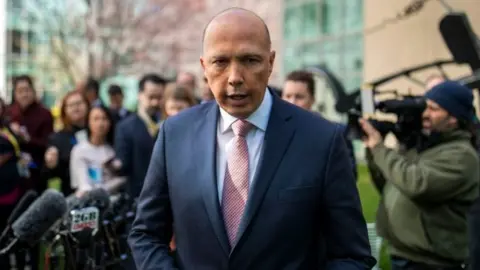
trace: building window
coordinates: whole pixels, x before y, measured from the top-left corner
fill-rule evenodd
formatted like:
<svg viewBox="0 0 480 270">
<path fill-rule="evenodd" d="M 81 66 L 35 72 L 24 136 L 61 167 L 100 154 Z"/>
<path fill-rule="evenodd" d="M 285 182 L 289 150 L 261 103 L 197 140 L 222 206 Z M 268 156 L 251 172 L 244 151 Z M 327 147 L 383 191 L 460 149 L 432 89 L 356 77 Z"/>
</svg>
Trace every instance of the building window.
<svg viewBox="0 0 480 270">
<path fill-rule="evenodd" d="M 314 65 L 325 65 L 338 77 L 345 87 L 346 91 L 351 91 L 360 86 L 362 82 L 363 64 L 363 0 L 285 0 L 284 21 L 284 48 L 283 71 L 284 75 L 293 70 Z M 321 98 L 326 95 L 319 94 L 317 97 Z M 320 101 L 325 104 L 330 101 Z M 330 103 L 335 101 L 331 99 Z"/>
</svg>

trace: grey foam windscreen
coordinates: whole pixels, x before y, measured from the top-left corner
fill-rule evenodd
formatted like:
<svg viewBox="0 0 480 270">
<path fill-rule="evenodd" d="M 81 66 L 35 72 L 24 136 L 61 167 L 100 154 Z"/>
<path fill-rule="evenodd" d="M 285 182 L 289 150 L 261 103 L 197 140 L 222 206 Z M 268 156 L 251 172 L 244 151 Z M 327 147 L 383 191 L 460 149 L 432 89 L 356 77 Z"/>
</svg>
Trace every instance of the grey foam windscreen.
<svg viewBox="0 0 480 270">
<path fill-rule="evenodd" d="M 109 207 L 110 203 L 110 197 L 108 193 L 105 189 L 101 188 L 97 188 L 87 192 L 84 196 L 80 199 L 82 207 L 86 207 L 91 206 L 97 207 L 100 211 L 104 211 L 105 210 Z"/>
<path fill-rule="evenodd" d="M 33 191 L 34 190 L 29 190 L 20 200 L 10 215 L 7 221 L 7 224 L 11 224 L 16 220 L 17 220 L 20 215 L 24 212 L 25 212 L 28 207 L 33 203 L 38 196 L 37 192 Z"/>
<path fill-rule="evenodd" d="M 30 206 L 12 225 L 12 229 L 15 237 L 21 241 L 33 245 L 35 244 L 40 240 L 43 235 L 55 222 L 63 217 L 67 210 L 67 203 L 62 193 L 52 189 L 48 189 L 35 201 Z"/>
<path fill-rule="evenodd" d="M 77 206 L 78 206 L 81 201 L 75 194 L 72 194 L 67 197 L 66 196 L 67 207 L 69 210 Z"/>
</svg>

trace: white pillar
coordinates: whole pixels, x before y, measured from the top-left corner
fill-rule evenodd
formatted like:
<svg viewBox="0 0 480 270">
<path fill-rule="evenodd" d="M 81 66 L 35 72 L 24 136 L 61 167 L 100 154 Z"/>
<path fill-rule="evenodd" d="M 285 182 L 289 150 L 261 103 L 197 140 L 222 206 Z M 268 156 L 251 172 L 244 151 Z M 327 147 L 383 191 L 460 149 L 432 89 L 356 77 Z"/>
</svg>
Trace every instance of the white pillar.
<svg viewBox="0 0 480 270">
<path fill-rule="evenodd" d="M 6 83 L 6 72 L 7 52 L 6 48 L 7 42 L 7 0 L 0 0 L 0 96 L 7 101 L 8 95 L 9 97 Z"/>
</svg>

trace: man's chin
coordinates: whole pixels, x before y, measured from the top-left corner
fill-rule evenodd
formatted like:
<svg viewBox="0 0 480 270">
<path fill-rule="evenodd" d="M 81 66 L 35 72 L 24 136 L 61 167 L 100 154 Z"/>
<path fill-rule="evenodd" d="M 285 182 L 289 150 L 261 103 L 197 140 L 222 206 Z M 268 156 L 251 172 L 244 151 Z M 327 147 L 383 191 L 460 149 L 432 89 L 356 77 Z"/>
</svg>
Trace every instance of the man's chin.
<svg viewBox="0 0 480 270">
<path fill-rule="evenodd" d="M 227 108 L 226 107 L 225 111 L 232 116 L 239 119 L 244 119 L 249 117 L 255 110 L 251 110 L 253 109 L 249 107 L 251 106 L 241 107 L 233 107 L 231 106 Z"/>
<path fill-rule="evenodd" d="M 152 110 L 146 110 L 147 115 L 151 116 L 152 117 L 158 116 L 157 115 L 159 112 L 159 110 L 155 110 L 151 109 Z"/>
</svg>

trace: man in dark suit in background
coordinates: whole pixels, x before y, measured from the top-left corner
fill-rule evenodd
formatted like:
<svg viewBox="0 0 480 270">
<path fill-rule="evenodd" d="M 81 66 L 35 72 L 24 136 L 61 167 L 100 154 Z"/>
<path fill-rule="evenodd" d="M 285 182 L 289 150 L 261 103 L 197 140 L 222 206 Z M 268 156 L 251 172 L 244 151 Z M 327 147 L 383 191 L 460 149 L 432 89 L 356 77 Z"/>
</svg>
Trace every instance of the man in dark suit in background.
<svg viewBox="0 0 480 270">
<path fill-rule="evenodd" d="M 366 224 L 361 211 L 359 197 L 352 172 L 347 149 L 339 126 L 283 101 L 266 88 L 275 58 L 266 24 L 256 15 L 244 9 L 234 8 L 218 14 L 205 28 L 203 53 L 201 63 L 216 101 L 196 106 L 166 120 L 163 124 L 158 137 L 140 198 L 136 217 L 129 239 L 133 256 L 139 269 L 145 270 L 170 269 L 319 269 L 336 270 L 371 269 L 375 262 L 370 253 Z M 176 239 L 177 251 L 176 262 L 169 254 L 168 246 L 174 230 Z"/>
<path fill-rule="evenodd" d="M 120 121 L 128 117 L 131 113 L 130 111 L 126 109 L 123 105 L 124 97 L 123 89 L 118 85 L 114 84 L 111 84 L 108 89 L 108 93 L 110 104 L 109 108 L 110 108 L 114 122 L 118 124 Z"/>
<path fill-rule="evenodd" d="M 138 109 L 136 113 L 129 116 L 120 122 L 117 127 L 115 134 L 115 150 L 117 157 L 122 163 L 122 171 L 127 177 L 127 192 L 134 198 L 138 197 L 141 191 L 156 138 L 161 120 L 161 113 L 164 91 L 166 84 L 166 80 L 160 76 L 155 74 L 147 74 L 139 81 Z"/>
<path fill-rule="evenodd" d="M 313 76 L 310 72 L 306 71 L 298 70 L 299 71 L 294 71 L 288 74 L 285 81 L 284 87 L 281 93 L 282 99 L 298 106 L 306 110 L 311 111 L 312 107 L 315 102 L 315 80 Z M 353 145 L 352 141 L 348 139 L 348 130 L 346 125 L 341 124 L 343 131 L 345 140 L 349 151 L 352 167 L 353 172 L 356 180 L 357 178 L 357 170 L 355 154 Z"/>
</svg>

